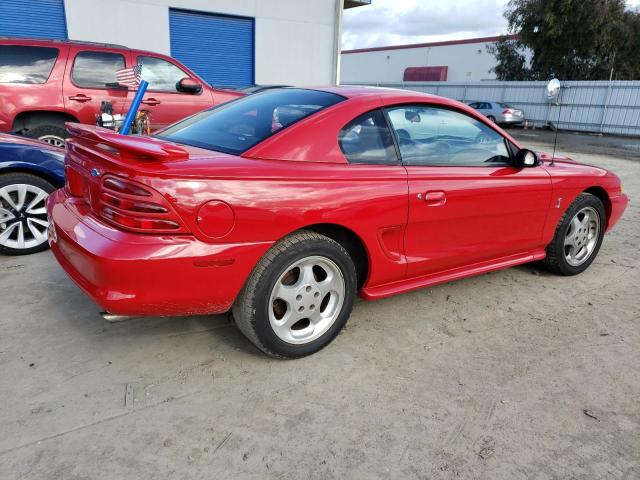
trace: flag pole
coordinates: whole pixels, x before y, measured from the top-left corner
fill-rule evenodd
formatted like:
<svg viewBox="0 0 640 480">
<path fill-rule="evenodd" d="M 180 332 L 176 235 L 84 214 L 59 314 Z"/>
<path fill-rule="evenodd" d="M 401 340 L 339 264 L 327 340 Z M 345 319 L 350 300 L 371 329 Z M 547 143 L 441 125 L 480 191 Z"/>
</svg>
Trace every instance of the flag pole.
<svg viewBox="0 0 640 480">
<path fill-rule="evenodd" d="M 139 108 L 144 95 L 148 86 L 148 82 L 144 80 L 140 80 L 140 83 L 133 100 L 129 110 L 126 116 L 122 127 L 119 133 L 123 135 L 128 135 L 132 124 L 136 116 L 137 112 Z"/>
</svg>

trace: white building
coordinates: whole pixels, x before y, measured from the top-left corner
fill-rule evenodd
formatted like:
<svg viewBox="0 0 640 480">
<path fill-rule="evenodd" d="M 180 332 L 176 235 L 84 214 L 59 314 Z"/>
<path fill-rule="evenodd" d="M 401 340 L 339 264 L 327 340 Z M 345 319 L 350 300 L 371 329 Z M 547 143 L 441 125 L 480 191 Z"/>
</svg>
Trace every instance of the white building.
<svg viewBox="0 0 640 480">
<path fill-rule="evenodd" d="M 338 78 L 342 9 L 370 4 L 372 0 L 0 0 L 0 36 L 68 39 L 116 44 L 172 55 L 212 84 L 239 87 L 251 84 L 285 84 L 302 85 L 335 83 Z"/>
<path fill-rule="evenodd" d="M 403 81 L 475 81 L 495 79 L 495 74 L 489 71 L 497 64 L 494 55 L 487 52 L 486 46 L 504 37 L 485 37 L 463 40 L 370 48 L 341 51 L 341 83 L 399 83 Z"/>
</svg>

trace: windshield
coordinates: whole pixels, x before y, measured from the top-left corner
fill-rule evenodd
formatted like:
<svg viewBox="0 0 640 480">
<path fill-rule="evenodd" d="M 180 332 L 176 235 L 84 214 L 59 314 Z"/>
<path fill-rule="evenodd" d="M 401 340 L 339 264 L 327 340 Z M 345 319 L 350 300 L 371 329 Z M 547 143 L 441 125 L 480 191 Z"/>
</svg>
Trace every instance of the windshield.
<svg viewBox="0 0 640 480">
<path fill-rule="evenodd" d="M 197 114 L 169 127 L 161 132 L 157 137 L 174 142 L 232 154 L 240 154 L 277 132 L 310 115 L 342 101 L 344 97 L 331 93 L 313 90 L 285 88 L 269 90 L 233 101 Z"/>
</svg>

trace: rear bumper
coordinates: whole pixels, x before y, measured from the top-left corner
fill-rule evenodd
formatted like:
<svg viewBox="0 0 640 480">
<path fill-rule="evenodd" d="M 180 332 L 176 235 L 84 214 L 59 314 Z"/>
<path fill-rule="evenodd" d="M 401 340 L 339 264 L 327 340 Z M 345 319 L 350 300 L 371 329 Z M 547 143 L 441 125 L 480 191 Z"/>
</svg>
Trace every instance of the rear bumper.
<svg viewBox="0 0 640 480">
<path fill-rule="evenodd" d="M 607 224 L 607 231 L 614 227 L 623 214 L 629 202 L 627 195 L 622 193 L 610 197 L 611 210 Z"/>
<path fill-rule="evenodd" d="M 525 119 L 523 116 L 507 115 L 503 115 L 501 119 L 500 118 L 499 123 L 512 125 L 524 123 Z"/>
<path fill-rule="evenodd" d="M 176 236 L 136 234 L 117 230 L 93 217 L 84 203 L 68 196 L 62 189 L 49 196 L 48 211 L 50 221 L 49 242 L 56 259 L 71 278 L 82 290 L 106 311 L 119 315 L 152 316 L 206 314 L 222 313 L 229 309 L 253 267 L 270 246 L 271 242 L 243 244 L 208 244 L 188 235 Z"/>
</svg>

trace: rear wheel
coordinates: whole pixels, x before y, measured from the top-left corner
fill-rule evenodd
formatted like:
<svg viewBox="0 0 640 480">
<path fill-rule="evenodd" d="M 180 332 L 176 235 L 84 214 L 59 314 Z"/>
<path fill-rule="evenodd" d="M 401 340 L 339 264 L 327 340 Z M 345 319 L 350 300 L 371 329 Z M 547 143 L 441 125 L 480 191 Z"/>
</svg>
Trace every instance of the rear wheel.
<svg viewBox="0 0 640 480">
<path fill-rule="evenodd" d="M 44 250 L 48 247 L 47 237 L 48 223 L 46 208 L 46 201 L 50 193 L 56 189 L 53 185 L 39 177 L 30 174 L 20 173 L 0 174 L 0 253 L 12 255 L 20 255 L 33 253 Z"/>
<path fill-rule="evenodd" d="M 497 123 L 495 117 L 491 115 L 490 114 L 487 118 L 493 123 Z"/>
<path fill-rule="evenodd" d="M 348 253 L 340 244 L 329 238 L 311 231 L 302 231 L 291 235 L 280 241 L 269 250 L 255 268 L 233 306 L 234 319 L 242 332 L 261 350 L 271 356 L 292 358 L 305 356 L 316 352 L 331 342 L 344 326 L 351 312 L 356 292 L 356 273 L 354 264 Z"/>
<path fill-rule="evenodd" d="M 573 202 L 560 220 L 551 244 L 547 248 L 547 256 L 544 263 L 549 270 L 555 273 L 568 276 L 578 274 L 586 270 L 596 257 L 601 245 L 604 235 L 606 220 L 606 215 L 604 207 L 600 199 L 590 193 L 582 193 Z"/>
<path fill-rule="evenodd" d="M 70 135 L 63 126 L 52 124 L 47 124 L 45 125 L 39 125 L 25 131 L 24 136 L 31 138 L 40 140 L 57 147 L 64 147 L 66 139 L 70 137 Z"/>
</svg>

